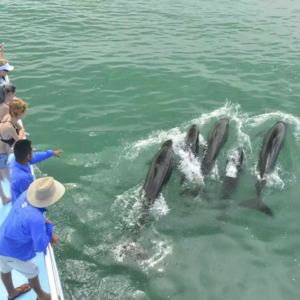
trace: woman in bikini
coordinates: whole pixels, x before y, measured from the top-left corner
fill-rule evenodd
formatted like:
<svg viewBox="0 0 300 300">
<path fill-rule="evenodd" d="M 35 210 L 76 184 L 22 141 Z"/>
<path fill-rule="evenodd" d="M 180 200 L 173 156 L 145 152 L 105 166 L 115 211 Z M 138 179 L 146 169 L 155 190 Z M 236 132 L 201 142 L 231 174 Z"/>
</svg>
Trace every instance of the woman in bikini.
<svg viewBox="0 0 300 300">
<path fill-rule="evenodd" d="M 19 140 L 24 138 L 25 132 L 24 128 L 17 122 L 25 117 L 27 109 L 27 104 L 20 99 L 17 100 L 12 102 L 9 108 L 9 113 L 2 118 L 0 125 L 0 173 L 2 178 L 6 177 L 10 182 L 8 171 L 8 155 L 12 152 L 12 148 L 15 142 Z M 7 203 L 11 200 L 11 197 L 8 197 L 5 195 L 1 184 L 0 185 L 0 196 L 2 200 L 3 205 Z"/>
</svg>

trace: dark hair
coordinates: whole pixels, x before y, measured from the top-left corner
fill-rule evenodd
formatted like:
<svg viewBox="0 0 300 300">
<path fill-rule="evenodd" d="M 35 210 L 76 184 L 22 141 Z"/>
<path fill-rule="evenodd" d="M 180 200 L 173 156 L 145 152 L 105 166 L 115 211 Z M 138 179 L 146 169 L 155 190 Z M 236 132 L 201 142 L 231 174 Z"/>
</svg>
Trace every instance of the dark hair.
<svg viewBox="0 0 300 300">
<path fill-rule="evenodd" d="M 3 85 L 0 85 L 0 104 L 5 103 L 6 99 L 8 93 L 13 92 L 11 93 L 15 93 L 17 88 L 16 87 L 16 86 L 9 82 Z"/>
<path fill-rule="evenodd" d="M 26 139 L 24 139 L 16 142 L 14 146 L 14 152 L 15 158 L 17 162 L 22 162 L 26 158 L 28 154 L 31 154 L 32 150 L 31 141 Z"/>
<path fill-rule="evenodd" d="M 5 89 L 6 93 L 13 92 L 11 93 L 15 93 L 17 88 L 15 85 L 10 82 L 6 82 L 8 83 L 5 83 Z"/>
<path fill-rule="evenodd" d="M 6 98 L 6 94 L 5 87 L 4 85 L 0 85 L 0 104 L 5 103 Z"/>
</svg>

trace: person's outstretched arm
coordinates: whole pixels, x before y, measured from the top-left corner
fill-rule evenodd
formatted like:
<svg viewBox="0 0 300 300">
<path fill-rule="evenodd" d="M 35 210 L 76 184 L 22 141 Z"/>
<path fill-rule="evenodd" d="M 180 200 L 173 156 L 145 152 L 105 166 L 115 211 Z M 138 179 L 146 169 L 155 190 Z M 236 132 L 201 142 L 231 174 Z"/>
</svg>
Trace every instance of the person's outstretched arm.
<svg viewBox="0 0 300 300">
<path fill-rule="evenodd" d="M 48 151 L 36 152 L 35 153 L 34 151 L 32 161 L 31 159 L 30 164 L 34 164 L 42 161 L 48 159 L 48 158 L 53 156 L 60 157 L 60 155 L 59 154 L 63 151 L 61 150 L 54 150 L 56 151 L 50 150 L 46 150 Z"/>
</svg>

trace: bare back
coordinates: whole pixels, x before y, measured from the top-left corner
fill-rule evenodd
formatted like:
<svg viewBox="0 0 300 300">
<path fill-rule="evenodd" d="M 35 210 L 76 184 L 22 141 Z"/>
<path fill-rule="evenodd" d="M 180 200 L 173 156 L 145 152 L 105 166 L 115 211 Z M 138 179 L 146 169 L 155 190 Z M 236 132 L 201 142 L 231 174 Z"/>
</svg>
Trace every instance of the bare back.
<svg viewBox="0 0 300 300">
<path fill-rule="evenodd" d="M 8 154 L 12 152 L 11 147 L 13 146 L 14 142 L 20 139 L 19 134 L 19 129 L 17 125 L 13 123 L 11 118 L 9 114 L 8 114 L 1 120 L 0 127 L 0 153 L 6 153 Z"/>
<path fill-rule="evenodd" d="M 9 112 L 9 107 L 6 103 L 2 103 L 1 105 L 0 103 L 0 122 Z"/>
</svg>

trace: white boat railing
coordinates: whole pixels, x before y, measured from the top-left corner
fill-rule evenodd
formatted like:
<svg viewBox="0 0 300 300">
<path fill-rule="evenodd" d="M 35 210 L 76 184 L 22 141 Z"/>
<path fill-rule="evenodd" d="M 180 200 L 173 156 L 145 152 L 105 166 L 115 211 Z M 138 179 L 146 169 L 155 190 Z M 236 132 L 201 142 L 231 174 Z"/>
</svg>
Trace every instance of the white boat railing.
<svg viewBox="0 0 300 300">
<path fill-rule="evenodd" d="M 63 293 L 59 275 L 57 266 L 53 250 L 51 245 L 49 244 L 47 247 L 47 253 L 44 258 L 45 258 L 45 262 L 48 279 L 50 289 L 51 299 L 52 300 L 63 300 L 65 299 Z M 33 168 L 31 165 L 31 171 L 35 179 L 35 175 L 33 169 Z M 7 75 L 7 80 L 5 81 L 9 82 L 9 79 Z M 22 126 L 23 126 L 22 122 L 23 121 L 19 120 Z M 25 137 L 26 139 L 26 133 L 25 135 L 24 139 Z"/>
<path fill-rule="evenodd" d="M 50 288 L 51 300 L 63 300 L 64 298 L 63 294 L 60 280 L 55 258 L 53 250 L 51 245 L 50 244 L 47 248 L 47 253 L 45 256 L 45 261 L 48 277 L 49 284 Z"/>
</svg>

